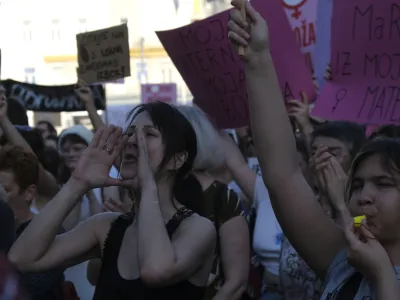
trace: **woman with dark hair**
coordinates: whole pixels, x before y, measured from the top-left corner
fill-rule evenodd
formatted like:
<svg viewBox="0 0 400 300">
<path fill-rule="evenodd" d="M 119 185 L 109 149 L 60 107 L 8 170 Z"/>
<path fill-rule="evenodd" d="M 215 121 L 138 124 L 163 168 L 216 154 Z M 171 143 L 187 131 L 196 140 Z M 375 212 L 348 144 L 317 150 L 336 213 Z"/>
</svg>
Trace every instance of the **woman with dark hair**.
<svg viewBox="0 0 400 300">
<path fill-rule="evenodd" d="M 358 299 L 400 299 L 400 234 L 398 229 L 400 225 L 400 148 L 398 140 L 378 140 L 364 146 L 356 157 L 350 170 L 348 193 L 346 195 L 340 186 L 331 185 L 331 200 L 342 204 L 341 210 L 347 210 L 347 202 L 353 217 L 363 215 L 367 217 L 358 227 L 349 216 L 344 227 L 340 228 L 325 214 L 318 202 L 314 193 L 305 180 L 297 162 L 295 143 L 271 56 L 267 23 L 248 1 L 245 6 L 247 19 L 243 17 L 241 12 L 242 4 L 240 0 L 232 0 L 235 9 L 231 10 L 231 19 L 228 24 L 230 41 L 245 48 L 245 65 L 251 120 L 253 125 L 255 145 L 259 151 L 259 159 L 264 182 L 271 192 L 271 202 L 278 220 L 287 238 L 307 263 L 320 278 L 324 278 L 324 290 L 321 299 Z M 335 175 L 332 168 L 328 168 L 326 182 L 330 184 Z M 244 30 L 246 23 L 250 24 L 251 31 Z M 264 100 L 268 93 L 268 101 Z"/>
<path fill-rule="evenodd" d="M 7 193 L 1 185 L 0 187 L 0 229 L 1 227 L 0 236 L 0 299 L 21 300 L 25 300 L 30 299 L 25 292 L 17 274 L 12 266 L 7 259 L 7 254 L 15 240 L 16 235 L 15 228 L 15 220 L 13 211 L 9 205 L 6 202 Z M 10 289 L 11 286 L 14 287 Z"/>
<path fill-rule="evenodd" d="M 57 136 L 57 132 L 55 128 L 51 122 L 44 120 L 40 120 L 42 121 L 38 121 L 35 127 L 36 129 L 40 131 L 44 140 L 45 140 L 50 136 Z"/>
<path fill-rule="evenodd" d="M 113 126 L 103 128 L 97 131 L 92 141 L 81 157 L 71 177 L 58 194 L 38 215 L 15 243 L 9 253 L 10 260 L 21 270 L 30 271 L 44 270 L 61 264 L 72 265 L 91 258 L 102 258 L 103 264 L 94 299 L 175 299 L 200 300 L 204 295 L 205 287 L 212 265 L 216 240 L 216 233 L 212 222 L 187 209 L 181 204 L 186 199 L 174 198 L 174 188 L 191 171 L 196 154 L 196 135 L 190 124 L 177 109 L 167 104 L 157 102 L 139 106 L 132 112 L 126 134 L 122 137 L 122 130 Z M 88 190 L 99 186 L 123 185 L 130 188 L 135 197 L 135 214 L 101 213 L 83 222 L 66 234 L 56 236 L 56 230 L 62 223 L 65 217 Z M 109 178 L 108 171 L 124 148 L 121 172 L 122 179 Z"/>
<path fill-rule="evenodd" d="M 0 235 L 0 253 L 7 253 L 11 247 L 14 242 L 16 237 L 15 224 L 15 217 L 12 209 L 7 203 L 7 194 L 3 187 L 0 184 L 0 229 L 1 227 Z"/>
</svg>

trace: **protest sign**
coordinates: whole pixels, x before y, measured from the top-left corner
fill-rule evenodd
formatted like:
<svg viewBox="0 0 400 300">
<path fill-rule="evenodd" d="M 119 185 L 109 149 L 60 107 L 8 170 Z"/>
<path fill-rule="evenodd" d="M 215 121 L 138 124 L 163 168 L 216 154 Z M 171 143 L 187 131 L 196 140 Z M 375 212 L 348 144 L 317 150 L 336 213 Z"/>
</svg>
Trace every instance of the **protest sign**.
<svg viewBox="0 0 400 300">
<path fill-rule="evenodd" d="M 249 118 L 245 75 L 244 66 L 235 49 L 230 45 L 227 35 L 227 25 L 229 18 L 229 10 L 208 18 L 177 29 L 157 32 L 158 37 L 194 96 L 194 102 L 210 116 L 219 128 L 236 128 L 249 125 Z M 269 21 L 271 53 L 285 100 L 300 98 L 300 91 L 304 91 L 313 97 L 314 91 L 311 75 L 307 68 L 286 16 L 282 8 L 280 0 L 262 1 L 253 0 L 252 5 Z"/>
<path fill-rule="evenodd" d="M 289 23 L 286 15 L 282 7 L 281 0 L 252 0 L 251 3 L 257 9 L 261 15 L 268 23 L 268 27 L 271 53 L 282 91 L 285 101 L 295 99 L 301 99 L 301 92 L 306 93 L 311 103 L 315 98 L 315 90 L 312 78 L 312 74 L 305 63 L 304 59 L 299 46 L 296 41 L 296 37 Z"/>
<path fill-rule="evenodd" d="M 88 83 L 107 82 L 130 76 L 130 62 L 129 49 L 128 28 L 126 23 L 121 25 L 90 32 L 76 34 L 78 54 L 78 78 Z"/>
<path fill-rule="evenodd" d="M 300 45 L 301 51 L 303 53 L 306 63 L 312 74 L 314 73 L 313 56 L 313 52 L 316 41 L 316 24 L 317 8 L 318 0 L 282 0 L 282 3 L 290 24 L 292 28 L 295 33 L 298 45 Z"/>
<path fill-rule="evenodd" d="M 324 77 L 326 72 L 327 67 L 330 61 L 331 43 L 331 28 L 332 6 L 332 0 L 319 0 L 317 8 L 316 31 L 316 43 L 314 47 L 314 65 L 316 81 L 318 87 L 321 90 L 325 81 Z"/>
<path fill-rule="evenodd" d="M 332 82 L 326 82 L 313 112 L 317 116 L 328 119 L 340 119 L 369 124 L 400 124 L 400 88 L 399 84 L 400 72 L 400 54 L 395 52 L 400 46 L 400 4 L 388 1 L 358 0 L 334 0 L 333 7 L 331 42 Z"/>
<path fill-rule="evenodd" d="M 17 101 L 28 110 L 48 112 L 61 112 L 84 111 L 86 110 L 84 105 L 76 95 L 74 91 L 75 85 L 47 86 L 24 83 L 8 79 L 0 82 L 6 88 L 6 98 Z M 90 87 L 92 91 L 95 103 L 97 109 L 102 110 L 105 108 L 105 92 L 102 86 L 99 85 Z"/>
<path fill-rule="evenodd" d="M 141 97 L 142 103 L 146 103 L 158 101 L 164 102 L 172 104 L 177 104 L 177 87 L 175 83 L 171 83 L 169 84 L 141 84 Z"/>
</svg>

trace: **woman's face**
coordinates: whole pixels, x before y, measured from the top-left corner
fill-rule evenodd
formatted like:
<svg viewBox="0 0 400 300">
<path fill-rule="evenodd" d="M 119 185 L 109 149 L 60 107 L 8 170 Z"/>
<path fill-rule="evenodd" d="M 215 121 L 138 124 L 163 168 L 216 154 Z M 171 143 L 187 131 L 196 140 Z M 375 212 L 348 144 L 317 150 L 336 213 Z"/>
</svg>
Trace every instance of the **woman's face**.
<svg viewBox="0 0 400 300">
<path fill-rule="evenodd" d="M 74 143 L 66 137 L 65 136 L 65 140 L 61 147 L 61 151 L 60 153 L 64 160 L 65 164 L 66 167 L 71 171 L 75 169 L 76 165 L 80 158 L 82 154 L 86 149 L 88 145 L 81 143 Z"/>
<path fill-rule="evenodd" d="M 136 117 L 126 131 L 126 133 L 129 137 L 127 144 L 123 152 L 122 167 L 121 165 L 120 174 L 123 179 L 134 179 L 134 187 L 139 187 L 139 182 L 137 177 L 138 173 L 138 160 L 139 154 L 137 136 L 136 132 L 139 130 L 143 130 L 147 147 L 149 163 L 152 171 L 156 172 L 164 156 L 164 146 L 161 133 L 154 125 L 148 114 L 146 112 L 142 112 Z"/>
<path fill-rule="evenodd" d="M 46 139 L 50 134 L 50 132 L 47 124 L 43 123 L 38 123 L 40 124 L 37 124 L 36 128 L 41 132 L 43 139 Z"/>
<path fill-rule="evenodd" d="M 351 182 L 352 189 L 350 199 L 349 208 L 353 216 L 362 215 L 366 215 L 368 227 L 377 239 L 381 242 L 390 243 L 394 241 L 400 240 L 400 207 L 400 174 L 394 176 L 389 172 L 383 168 L 380 155 L 374 155 L 367 158 L 358 165 Z"/>
<path fill-rule="evenodd" d="M 313 155 L 319 146 L 323 145 L 327 147 L 330 154 L 335 157 L 342 167 L 345 172 L 347 173 L 350 167 L 351 163 L 350 150 L 348 145 L 341 141 L 337 139 L 330 137 L 321 136 L 317 136 L 314 140 L 312 145 L 312 149 Z"/>
</svg>

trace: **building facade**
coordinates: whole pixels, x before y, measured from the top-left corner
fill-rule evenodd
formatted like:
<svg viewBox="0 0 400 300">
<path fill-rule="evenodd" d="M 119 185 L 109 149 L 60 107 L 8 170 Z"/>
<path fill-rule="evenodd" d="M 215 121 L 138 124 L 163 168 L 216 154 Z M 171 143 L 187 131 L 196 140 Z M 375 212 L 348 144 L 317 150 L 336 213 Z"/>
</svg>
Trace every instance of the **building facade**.
<svg viewBox="0 0 400 300">
<path fill-rule="evenodd" d="M 131 76 L 124 79 L 123 84 L 106 84 L 107 100 L 108 105 L 119 105 L 136 104 L 140 102 L 140 83 L 177 83 L 178 101 L 185 103 L 192 101 L 190 92 L 156 36 L 155 31 L 175 28 L 203 18 L 228 8 L 230 2 L 226 0 L 74 0 L 67 1 L 55 0 L 0 0 L 0 47 L 2 51 L 2 79 L 8 78 L 31 83 L 50 85 L 70 84 L 77 81 L 76 71 L 77 65 L 76 34 L 88 31 L 105 28 L 123 23 L 128 23 L 131 64 Z M 86 113 L 30 113 L 29 113 L 32 124 L 42 118 L 50 120 L 61 128 L 71 125 L 74 121 L 73 117 L 82 118 Z"/>
</svg>

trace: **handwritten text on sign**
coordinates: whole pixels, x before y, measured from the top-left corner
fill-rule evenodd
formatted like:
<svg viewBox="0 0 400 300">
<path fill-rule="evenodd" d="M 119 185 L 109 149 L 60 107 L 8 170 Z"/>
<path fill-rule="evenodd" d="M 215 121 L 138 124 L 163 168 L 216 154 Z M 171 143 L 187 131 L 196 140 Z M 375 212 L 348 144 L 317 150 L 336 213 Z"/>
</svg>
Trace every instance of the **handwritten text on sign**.
<svg viewBox="0 0 400 300">
<path fill-rule="evenodd" d="M 336 0 L 333 5 L 332 30 L 332 46 L 331 57 L 333 70 L 333 82 L 326 84 L 314 111 L 315 115 L 332 119 L 344 119 L 363 123 L 382 124 L 391 123 L 400 124 L 400 9 L 400 5 L 394 1 L 354 0 Z"/>
<path fill-rule="evenodd" d="M 227 32 L 228 12 L 224 12 L 201 21 L 195 22 L 187 26 L 172 30 L 157 33 L 158 37 L 194 96 L 195 103 L 200 107 L 212 118 L 220 128 L 234 128 L 248 125 L 249 119 L 244 69 L 236 50 L 232 48 L 227 38 Z"/>
<path fill-rule="evenodd" d="M 315 91 L 310 70 L 305 63 L 304 58 L 296 41 L 295 35 L 289 23 L 285 12 L 282 8 L 281 0 L 252 0 L 251 3 L 259 12 L 264 19 L 268 21 L 270 48 L 271 54 L 275 67 L 279 82 L 280 87 L 285 101 L 295 99 L 300 99 L 301 92 L 305 92 L 310 99 L 314 99 Z"/>
<path fill-rule="evenodd" d="M 318 0 L 281 0 L 292 28 L 296 35 L 297 42 L 301 49 L 306 61 L 306 63 L 312 73 L 314 73 L 314 69 L 312 56 L 315 43 L 316 43 L 316 29 L 315 25 L 316 19 L 317 6 Z"/>
<path fill-rule="evenodd" d="M 78 77 L 88 83 L 104 82 L 126 77 L 130 76 L 130 64 L 128 34 L 127 24 L 123 24 L 121 25 L 91 32 L 83 33 L 77 35 L 78 59 L 79 66 L 78 71 Z"/>
</svg>

